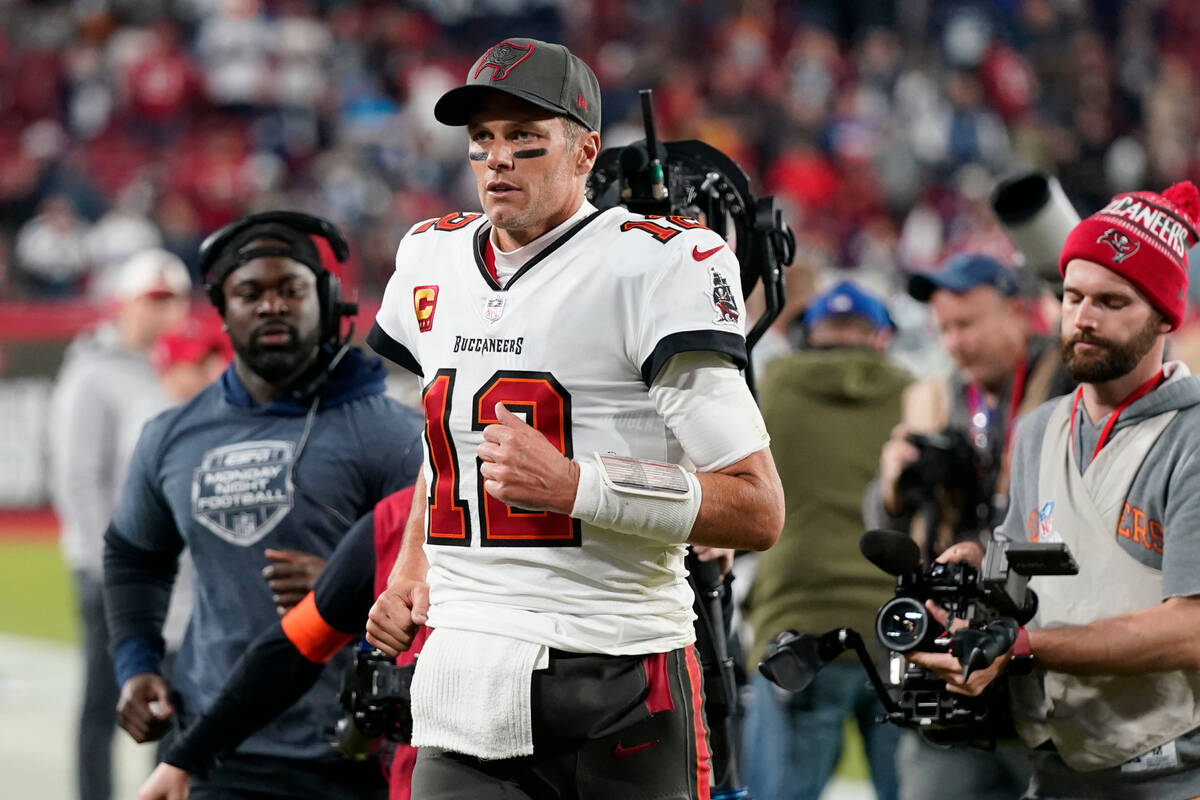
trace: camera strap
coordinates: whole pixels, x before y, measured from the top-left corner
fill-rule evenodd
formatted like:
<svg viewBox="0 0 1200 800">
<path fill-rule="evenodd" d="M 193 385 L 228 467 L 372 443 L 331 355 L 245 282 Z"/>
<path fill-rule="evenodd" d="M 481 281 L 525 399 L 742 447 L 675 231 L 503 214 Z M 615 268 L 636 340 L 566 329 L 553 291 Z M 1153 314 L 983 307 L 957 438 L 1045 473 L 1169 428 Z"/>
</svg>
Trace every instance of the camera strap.
<svg viewBox="0 0 1200 800">
<path fill-rule="evenodd" d="M 970 439 L 973 446 L 982 451 L 987 451 L 995 413 L 986 401 L 984 393 L 978 382 L 973 382 L 967 385 L 967 403 L 970 428 Z M 1015 432 L 1015 424 L 1025 391 L 1028 369 L 1028 354 L 1023 353 L 1014 370 L 1011 381 L 1005 425 L 1003 458 L 1007 459 Z"/>
</svg>

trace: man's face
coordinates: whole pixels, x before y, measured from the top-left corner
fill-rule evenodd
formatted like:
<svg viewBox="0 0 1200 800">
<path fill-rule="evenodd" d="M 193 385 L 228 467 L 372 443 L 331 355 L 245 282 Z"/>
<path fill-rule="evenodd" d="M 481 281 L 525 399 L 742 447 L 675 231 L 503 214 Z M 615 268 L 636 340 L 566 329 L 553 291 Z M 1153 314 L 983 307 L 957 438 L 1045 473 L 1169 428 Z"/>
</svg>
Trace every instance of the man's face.
<svg viewBox="0 0 1200 800">
<path fill-rule="evenodd" d="M 978 286 L 961 294 L 942 289 L 935 292 L 930 300 L 942 344 L 965 377 L 988 386 L 998 385 L 1009 375 L 1025 344 L 1025 327 L 1018 305 L 991 286 Z"/>
<path fill-rule="evenodd" d="M 1072 378 L 1079 382 L 1102 383 L 1122 377 L 1133 371 L 1169 329 L 1169 325 L 1129 281 L 1098 264 L 1076 258 L 1068 263 L 1064 280 L 1064 295 L 1062 303 L 1061 344 L 1063 362 Z"/>
<path fill-rule="evenodd" d="M 520 99 L 500 92 L 489 92 L 468 120 L 469 157 L 484 212 L 497 230 L 509 233 L 520 245 L 562 222 L 572 213 L 581 194 L 582 184 L 595 159 L 595 148 L 585 148 L 593 139 L 598 146 L 597 134 L 586 133 L 573 142 L 568 142 L 563 118 Z"/>
<path fill-rule="evenodd" d="M 223 282 L 226 305 L 224 318 L 234 350 L 250 369 L 269 383 L 279 384 L 301 373 L 315 359 L 320 341 L 320 315 L 315 273 L 308 267 L 283 256 L 268 256 L 252 260 L 232 271 Z"/>
<path fill-rule="evenodd" d="M 186 318 L 189 306 L 188 299 L 184 296 L 169 294 L 148 294 L 127 301 L 119 312 L 125 329 L 139 346 L 148 347 L 161 335 L 181 325 Z"/>
</svg>

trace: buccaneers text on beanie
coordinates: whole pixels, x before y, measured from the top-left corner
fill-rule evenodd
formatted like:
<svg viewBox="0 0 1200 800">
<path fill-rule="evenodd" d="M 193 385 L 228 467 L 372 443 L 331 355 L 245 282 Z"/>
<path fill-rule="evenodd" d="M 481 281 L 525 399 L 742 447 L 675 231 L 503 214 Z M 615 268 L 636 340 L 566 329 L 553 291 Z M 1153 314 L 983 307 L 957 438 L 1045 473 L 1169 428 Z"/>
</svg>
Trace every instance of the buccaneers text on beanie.
<svg viewBox="0 0 1200 800">
<path fill-rule="evenodd" d="M 1198 242 L 1197 221 L 1200 216 L 1200 194 L 1192 183 L 1184 181 L 1171 186 L 1160 195 L 1152 192 L 1139 192 L 1116 195 L 1105 208 L 1080 222 L 1069 235 L 1060 256 L 1059 269 L 1064 278 L 1067 264 L 1074 259 L 1082 259 L 1099 264 L 1119 274 L 1137 287 L 1152 305 L 1164 315 L 1173 330 L 1179 325 L 1184 312 L 1188 270 L 1187 255 L 1189 248 Z"/>
</svg>

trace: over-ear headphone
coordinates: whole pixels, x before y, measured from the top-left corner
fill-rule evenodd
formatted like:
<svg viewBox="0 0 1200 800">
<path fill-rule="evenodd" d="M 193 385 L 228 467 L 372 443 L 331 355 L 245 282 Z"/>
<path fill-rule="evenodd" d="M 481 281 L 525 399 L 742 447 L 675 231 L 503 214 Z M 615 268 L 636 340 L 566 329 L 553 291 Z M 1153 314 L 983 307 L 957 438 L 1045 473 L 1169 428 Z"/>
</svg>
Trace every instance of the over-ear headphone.
<svg viewBox="0 0 1200 800">
<path fill-rule="evenodd" d="M 328 242 L 338 263 L 344 263 L 349 255 L 349 245 L 335 225 L 327 219 L 295 211 L 277 210 L 252 214 L 229 223 L 206 237 L 199 247 L 200 268 L 206 294 L 223 317 L 225 309 L 224 280 L 233 270 L 252 259 L 270 255 L 282 255 L 303 263 L 315 273 L 321 324 L 321 344 L 337 345 L 344 343 L 341 331 L 341 318 L 357 314 L 357 303 L 343 301 L 338 277 L 322 266 L 316 247 L 308 237 L 317 235 Z M 284 244 L 245 247 L 257 239 L 275 240 Z"/>
</svg>

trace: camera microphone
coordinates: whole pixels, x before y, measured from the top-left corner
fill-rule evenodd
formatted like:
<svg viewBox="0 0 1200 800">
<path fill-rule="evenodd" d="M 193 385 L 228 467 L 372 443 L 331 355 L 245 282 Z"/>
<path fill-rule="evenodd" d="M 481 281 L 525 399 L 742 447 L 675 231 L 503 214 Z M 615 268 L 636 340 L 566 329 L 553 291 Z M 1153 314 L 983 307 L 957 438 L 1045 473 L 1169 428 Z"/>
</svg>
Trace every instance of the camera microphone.
<svg viewBox="0 0 1200 800">
<path fill-rule="evenodd" d="M 919 570 L 921 559 L 920 548 L 907 534 L 889 530 L 878 529 L 865 532 L 859 543 L 860 551 L 870 562 L 888 574 L 899 576 L 911 575 Z"/>
</svg>

